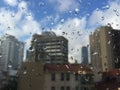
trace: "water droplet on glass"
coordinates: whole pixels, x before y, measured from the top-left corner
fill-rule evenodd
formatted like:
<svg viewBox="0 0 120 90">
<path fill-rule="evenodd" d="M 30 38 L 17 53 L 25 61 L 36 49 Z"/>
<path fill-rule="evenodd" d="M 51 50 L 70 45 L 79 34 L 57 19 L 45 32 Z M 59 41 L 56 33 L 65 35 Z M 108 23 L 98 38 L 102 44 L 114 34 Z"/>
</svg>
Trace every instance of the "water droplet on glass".
<svg viewBox="0 0 120 90">
<path fill-rule="evenodd" d="M 63 35 L 65 35 L 65 32 L 62 32 Z"/>
<path fill-rule="evenodd" d="M 13 13 L 11 13 L 11 17 L 15 17 L 15 14 Z"/>
<path fill-rule="evenodd" d="M 78 0 L 80 4 L 81 2 L 82 4 L 82 0 Z"/>
<path fill-rule="evenodd" d="M 0 59 L 2 56 L 3 55 L 0 55 Z"/>
<path fill-rule="evenodd" d="M 54 22 L 51 22 L 51 25 L 54 25 Z"/>
<path fill-rule="evenodd" d="M 75 10 L 75 15 L 77 15 L 79 13 L 79 9 L 77 7 Z"/>
<path fill-rule="evenodd" d="M 91 55 L 97 55 L 98 53 L 99 52 L 95 52 Z"/>
<path fill-rule="evenodd" d="M 109 88 L 106 88 L 106 90 L 109 90 Z"/>
<path fill-rule="evenodd" d="M 109 39 L 108 44 L 110 44 L 110 40 Z"/>
<path fill-rule="evenodd" d="M 110 7 L 110 5 L 107 5 L 102 8 L 104 9 L 109 9 Z"/>
<path fill-rule="evenodd" d="M 104 16 L 103 17 L 102 15 L 101 20 L 104 20 Z"/>
<path fill-rule="evenodd" d="M 110 30 L 108 33 L 109 34 L 111 34 Z"/>
<path fill-rule="evenodd" d="M 39 2 L 39 6 L 44 6 L 46 4 L 43 2 Z"/>
<path fill-rule="evenodd" d="M 114 12 L 117 12 L 117 9 L 113 9 Z"/>
<path fill-rule="evenodd" d="M 8 68 L 12 68 L 12 64 L 11 66 L 9 63 Z"/>
<path fill-rule="evenodd" d="M 106 25 L 109 27 L 111 27 L 111 24 L 109 23 Z"/>
<path fill-rule="evenodd" d="M 64 19 L 61 19 L 60 22 L 63 23 L 64 23 Z"/>
<path fill-rule="evenodd" d="M 24 71 L 23 74 L 27 74 L 27 71 Z"/>
</svg>

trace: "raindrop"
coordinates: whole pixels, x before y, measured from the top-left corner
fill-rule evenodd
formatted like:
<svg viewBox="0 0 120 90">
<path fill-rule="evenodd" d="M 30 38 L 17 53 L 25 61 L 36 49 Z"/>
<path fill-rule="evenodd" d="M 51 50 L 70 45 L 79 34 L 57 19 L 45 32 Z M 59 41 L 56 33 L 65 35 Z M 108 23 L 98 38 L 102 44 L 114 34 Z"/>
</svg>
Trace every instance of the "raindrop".
<svg viewBox="0 0 120 90">
<path fill-rule="evenodd" d="M 65 32 L 62 32 L 63 35 L 65 35 Z"/>
<path fill-rule="evenodd" d="M 39 6 L 44 6 L 46 4 L 43 2 L 39 2 Z"/>
<path fill-rule="evenodd" d="M 23 74 L 27 74 L 27 71 L 24 71 Z"/>
<path fill-rule="evenodd" d="M 45 28 L 42 28 L 42 30 L 45 30 Z"/>
<path fill-rule="evenodd" d="M 72 35 L 74 35 L 74 32 L 72 32 Z"/>
<path fill-rule="evenodd" d="M 117 9 L 113 9 L 114 12 L 117 12 Z"/>
<path fill-rule="evenodd" d="M 97 55 L 98 53 L 99 52 L 95 52 L 91 55 Z"/>
<path fill-rule="evenodd" d="M 119 59 L 118 61 L 118 57 L 115 61 L 115 63 L 118 63 Z"/>
<path fill-rule="evenodd" d="M 102 8 L 104 9 L 109 9 L 110 7 L 111 6 L 107 5 Z"/>
<path fill-rule="evenodd" d="M 110 44 L 111 41 L 109 40 L 107 44 Z"/>
<path fill-rule="evenodd" d="M 109 90 L 109 88 L 106 88 L 106 90 Z"/>
<path fill-rule="evenodd" d="M 108 33 L 109 34 L 111 34 L 110 30 Z"/>
<path fill-rule="evenodd" d="M 71 51 L 73 51 L 73 48 L 71 48 Z"/>
<path fill-rule="evenodd" d="M 102 15 L 101 20 L 104 20 L 104 16 L 103 17 Z"/>
<path fill-rule="evenodd" d="M 75 10 L 75 15 L 77 15 L 79 13 L 79 9 L 77 7 Z"/>
<path fill-rule="evenodd" d="M 0 59 L 2 56 L 3 55 L 0 55 Z"/>
<path fill-rule="evenodd" d="M 117 11 L 116 16 L 119 16 L 119 13 Z"/>
<path fill-rule="evenodd" d="M 108 5 L 106 5 L 105 8 L 108 9 L 111 7 Z"/>
<path fill-rule="evenodd" d="M 72 11 L 69 11 L 70 14 L 72 14 Z"/>
<path fill-rule="evenodd" d="M 9 63 L 8 68 L 12 68 L 12 64 L 11 66 Z"/>
<path fill-rule="evenodd" d="M 26 9 L 24 8 L 26 7 L 21 7 L 22 10 Z"/>
<path fill-rule="evenodd" d="M 111 27 L 111 24 L 109 23 L 106 25 L 109 27 Z"/>
<path fill-rule="evenodd" d="M 47 11 L 42 12 L 45 14 L 47 14 Z"/>
<path fill-rule="evenodd" d="M 11 17 L 15 17 L 15 14 L 13 13 L 11 13 Z"/>
<path fill-rule="evenodd" d="M 80 68 L 83 68 L 83 66 L 80 66 Z"/>
<path fill-rule="evenodd" d="M 89 81 L 89 77 L 85 77 L 85 81 L 89 82 L 87 81 Z"/>
<path fill-rule="evenodd" d="M 10 30 L 10 26 L 6 27 Z"/>
<path fill-rule="evenodd" d="M 60 22 L 63 23 L 64 23 L 64 19 L 61 19 Z"/>
<path fill-rule="evenodd" d="M 116 26 L 119 26 L 119 24 L 116 24 Z"/>
<path fill-rule="evenodd" d="M 54 25 L 54 22 L 51 22 L 51 25 Z"/>
<path fill-rule="evenodd" d="M 80 4 L 81 2 L 82 4 L 82 0 L 78 0 Z"/>
<path fill-rule="evenodd" d="M 66 69 L 69 69 L 69 66 L 68 65 L 64 65 L 68 68 Z"/>
</svg>

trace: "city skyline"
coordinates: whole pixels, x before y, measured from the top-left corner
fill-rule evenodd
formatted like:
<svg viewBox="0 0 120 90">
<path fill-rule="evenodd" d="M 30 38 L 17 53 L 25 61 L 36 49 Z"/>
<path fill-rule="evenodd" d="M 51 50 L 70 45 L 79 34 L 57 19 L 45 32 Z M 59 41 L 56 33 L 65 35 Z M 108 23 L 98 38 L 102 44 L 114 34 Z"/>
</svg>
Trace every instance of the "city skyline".
<svg viewBox="0 0 120 90">
<path fill-rule="evenodd" d="M 51 30 L 55 32 L 58 35 L 62 35 L 66 37 L 69 41 L 69 57 L 71 57 L 71 56 L 79 62 L 81 62 L 81 47 L 88 44 L 89 38 L 88 38 L 91 31 L 94 31 L 96 27 L 107 25 L 109 22 L 114 29 L 120 29 L 120 27 L 119 22 L 120 24 L 119 16 L 120 10 L 119 5 L 120 7 L 120 1 L 118 0 L 89 0 L 85 1 L 81 0 L 65 0 L 67 1 L 59 0 L 32 0 L 1 0 L 0 7 L 0 12 L 1 10 L 0 17 L 0 36 L 7 33 L 15 36 L 20 40 L 26 42 L 26 48 L 28 48 L 30 44 L 31 38 L 31 37 L 34 33 L 38 33 L 39 34 L 43 31 L 47 31 Z"/>
</svg>

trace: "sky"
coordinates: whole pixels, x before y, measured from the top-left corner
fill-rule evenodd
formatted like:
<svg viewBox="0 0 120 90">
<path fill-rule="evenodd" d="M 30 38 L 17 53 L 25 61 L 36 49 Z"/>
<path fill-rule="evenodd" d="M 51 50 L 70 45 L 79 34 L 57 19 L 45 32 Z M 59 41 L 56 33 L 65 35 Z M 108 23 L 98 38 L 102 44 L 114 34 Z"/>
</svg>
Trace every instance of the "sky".
<svg viewBox="0 0 120 90">
<path fill-rule="evenodd" d="M 32 35 L 36 33 L 41 34 L 42 31 L 52 31 L 56 33 L 57 35 L 61 35 L 65 37 L 69 40 L 69 60 L 73 63 L 75 59 L 76 60 L 81 63 L 81 47 L 84 46 L 89 46 L 89 34 L 94 31 L 97 27 L 108 25 L 109 22 L 113 28 L 116 29 L 120 29 L 120 0 L 0 0 L 0 36 L 4 35 L 5 34 L 9 34 L 14 36 L 19 40 L 25 42 L 25 50 L 29 48 Z"/>
</svg>

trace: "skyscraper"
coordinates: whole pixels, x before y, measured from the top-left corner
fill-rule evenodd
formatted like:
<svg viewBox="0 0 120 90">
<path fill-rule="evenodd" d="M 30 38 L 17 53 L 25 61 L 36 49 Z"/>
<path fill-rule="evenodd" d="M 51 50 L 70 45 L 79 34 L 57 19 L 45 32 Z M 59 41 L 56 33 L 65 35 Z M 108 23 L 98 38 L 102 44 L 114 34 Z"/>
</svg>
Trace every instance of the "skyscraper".
<svg viewBox="0 0 120 90">
<path fill-rule="evenodd" d="M 101 72 L 103 72 L 109 70 L 113 68 L 120 68 L 120 31 L 118 30 L 113 29 L 111 26 L 105 26 L 103 27 L 97 28 L 97 30 L 93 33 L 91 33 L 90 38 L 90 44 L 91 62 L 94 68 L 95 74 L 96 75 L 100 73 Z"/>
<path fill-rule="evenodd" d="M 3 36 L 0 38 L 0 65 L 1 63 L 0 68 L 1 70 L 0 71 L 3 70 L 7 70 L 8 68 L 15 69 L 19 68 L 20 65 L 23 59 L 24 45 L 24 43 L 19 41 L 13 36 L 7 34 Z"/>
<path fill-rule="evenodd" d="M 82 64 L 88 64 L 88 47 L 87 46 L 83 46 L 81 50 L 81 56 Z"/>
<path fill-rule="evenodd" d="M 55 36 L 57 35 L 53 32 L 44 32 L 40 35 L 37 34 L 33 35 L 33 38 L 31 42 L 31 46 L 30 48 L 32 54 L 30 54 L 31 56 L 33 53 L 33 56 L 35 58 L 31 58 L 34 59 L 36 61 L 41 61 L 42 59 L 42 62 L 47 63 L 68 63 L 68 40 L 62 36 Z"/>
</svg>

